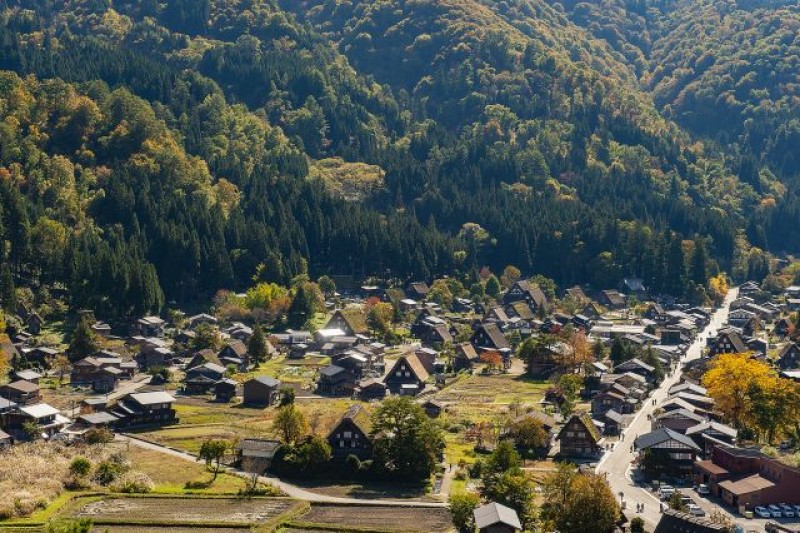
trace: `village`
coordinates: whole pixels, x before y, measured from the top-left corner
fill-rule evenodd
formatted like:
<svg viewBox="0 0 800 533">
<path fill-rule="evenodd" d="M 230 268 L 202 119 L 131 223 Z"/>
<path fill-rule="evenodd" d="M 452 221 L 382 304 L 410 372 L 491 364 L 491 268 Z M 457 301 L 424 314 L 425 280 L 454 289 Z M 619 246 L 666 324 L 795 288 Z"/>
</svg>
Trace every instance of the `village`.
<svg viewBox="0 0 800 533">
<path fill-rule="evenodd" d="M 525 514 L 486 497 L 475 501 L 464 524 L 457 523 L 454 496 L 481 493 L 483 469 L 511 444 L 534 485 L 567 464 L 604 476 L 621 511 L 618 530 L 714 532 L 737 525 L 749 532 L 800 524 L 800 469 L 792 461 L 798 443 L 785 437 L 767 454 L 754 434 L 742 435 L 704 384 L 716 357 L 740 354 L 771 368 L 786 382 L 800 382 L 800 346 L 793 339 L 800 286 L 769 292 L 753 281 L 725 291 L 702 306 L 649 294 L 641 279 L 629 278 L 618 288 L 595 291 L 578 286 L 559 291 L 541 279 L 527 280 L 508 275 L 482 298 L 470 298 L 456 290 L 444 294 L 449 282 L 359 285 L 341 276 L 324 291 L 324 304 L 305 321 L 303 329 L 268 327 L 221 311 L 224 303 L 192 316 L 173 310 L 166 316 L 143 316 L 122 327 L 98 321 L 90 311 L 80 312 L 71 344 L 42 342 L 49 326 L 36 310 L 20 305 L 15 318 L 20 326 L 1 347 L 11 364 L 7 381 L 0 381 L 0 444 L 6 455 L 25 445 L 76 447 L 88 442 L 125 447 L 135 468 L 138 459 L 156 462 L 204 460 L 214 475 L 231 476 L 231 486 L 312 502 L 313 521 L 281 507 L 271 519 L 271 526 L 312 522 L 349 531 L 365 525 L 314 510 L 317 505 L 404 505 L 439 517 L 438 530 L 522 531 Z M 374 466 L 386 456 L 383 434 L 374 427 L 391 408 L 423 413 L 441 441 L 431 453 L 435 460 L 417 479 L 398 468 L 393 473 L 400 482 L 385 482 Z M 26 511 L 18 504 L 5 517 L 16 521 L 45 511 L 52 502 L 46 499 Z M 111 525 L 119 518 L 100 510 L 89 516 Z M 79 505 L 65 505 L 60 514 L 87 516 Z M 774 425 L 775 429 L 796 426 L 794 418 Z M 160 484 L 153 479 L 145 492 L 159 493 Z M 195 479 L 176 492 L 189 496 Z M 269 521 L 263 517 L 247 523 L 257 525 Z M 165 475 L 150 464 L 155 478 Z"/>
</svg>

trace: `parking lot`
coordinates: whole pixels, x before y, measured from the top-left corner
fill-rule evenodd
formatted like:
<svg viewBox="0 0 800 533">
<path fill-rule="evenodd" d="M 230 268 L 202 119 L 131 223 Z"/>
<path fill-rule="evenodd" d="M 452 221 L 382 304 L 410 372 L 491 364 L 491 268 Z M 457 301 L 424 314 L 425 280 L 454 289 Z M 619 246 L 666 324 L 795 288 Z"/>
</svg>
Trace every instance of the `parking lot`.
<svg viewBox="0 0 800 533">
<path fill-rule="evenodd" d="M 689 505 L 696 505 L 703 512 L 692 513 L 707 518 L 723 517 L 741 528 L 741 533 L 761 533 L 767 531 L 766 527 L 767 523 L 775 523 L 785 527 L 790 531 L 800 532 L 800 512 L 794 507 L 791 512 L 792 517 L 784 516 L 782 512 L 780 517 L 773 516 L 769 518 L 759 517 L 754 514 L 754 518 L 747 518 L 736 513 L 730 508 L 724 505 L 722 501 L 709 495 L 700 494 L 692 487 L 673 486 L 685 497 L 684 501 Z M 652 487 L 642 487 L 652 495 L 654 499 L 659 499 L 665 508 L 668 504 L 660 498 L 660 492 Z"/>
</svg>

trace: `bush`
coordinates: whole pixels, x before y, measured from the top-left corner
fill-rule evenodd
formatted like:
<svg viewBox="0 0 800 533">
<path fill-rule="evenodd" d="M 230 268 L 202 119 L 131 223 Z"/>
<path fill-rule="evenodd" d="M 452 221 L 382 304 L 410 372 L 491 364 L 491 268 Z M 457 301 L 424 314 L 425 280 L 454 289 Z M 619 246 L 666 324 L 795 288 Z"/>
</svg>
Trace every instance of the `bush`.
<svg viewBox="0 0 800 533">
<path fill-rule="evenodd" d="M 121 455 L 115 454 L 108 459 L 99 463 L 95 471 L 94 477 L 95 481 L 102 485 L 109 485 L 119 478 L 119 477 L 127 472 L 131 468 Z"/>
<path fill-rule="evenodd" d="M 114 438 L 113 432 L 106 428 L 92 428 L 87 431 L 84 436 L 85 442 L 90 445 L 99 444 L 106 444 L 112 442 Z"/>
<path fill-rule="evenodd" d="M 642 518 L 637 516 L 631 519 L 630 526 L 630 533 L 645 533 L 644 522 Z"/>
<path fill-rule="evenodd" d="M 90 470 L 91 472 L 92 465 L 90 461 L 84 457 L 79 456 L 74 458 L 69 467 L 70 474 L 76 477 L 83 477 L 89 474 Z"/>
<path fill-rule="evenodd" d="M 148 493 L 152 491 L 155 486 L 152 480 L 145 473 L 133 471 L 123 474 L 110 485 L 112 491 L 124 493 Z"/>
</svg>

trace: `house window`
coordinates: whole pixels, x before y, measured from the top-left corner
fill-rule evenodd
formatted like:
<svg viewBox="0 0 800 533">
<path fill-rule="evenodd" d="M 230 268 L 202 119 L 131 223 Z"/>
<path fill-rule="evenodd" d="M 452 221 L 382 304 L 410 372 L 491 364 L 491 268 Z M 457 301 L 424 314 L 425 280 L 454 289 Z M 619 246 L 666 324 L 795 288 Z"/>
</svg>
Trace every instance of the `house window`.
<svg viewBox="0 0 800 533">
<path fill-rule="evenodd" d="M 352 438 L 352 432 L 350 431 L 345 431 L 344 434 L 344 438 L 348 439 L 351 438 Z"/>
<path fill-rule="evenodd" d="M 345 442 L 344 440 L 340 440 L 339 442 L 339 446 L 340 448 L 344 448 L 345 446 Z"/>
</svg>

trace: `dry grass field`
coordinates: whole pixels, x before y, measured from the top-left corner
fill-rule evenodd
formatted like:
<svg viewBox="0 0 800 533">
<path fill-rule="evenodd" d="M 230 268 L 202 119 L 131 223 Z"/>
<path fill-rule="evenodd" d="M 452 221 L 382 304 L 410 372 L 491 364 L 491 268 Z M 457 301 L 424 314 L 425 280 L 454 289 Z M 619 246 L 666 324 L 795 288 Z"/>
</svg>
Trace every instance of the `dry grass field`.
<svg viewBox="0 0 800 533">
<path fill-rule="evenodd" d="M 0 453 L 0 464 L 7 466 L 0 469 L 0 518 L 26 517 L 37 511 L 45 508 L 64 491 L 64 481 L 68 478 L 70 461 L 77 456 L 84 456 L 94 464 L 109 457 L 114 452 L 111 448 L 99 446 L 66 446 L 56 443 L 45 443 L 25 443 L 14 446 Z"/>
</svg>

